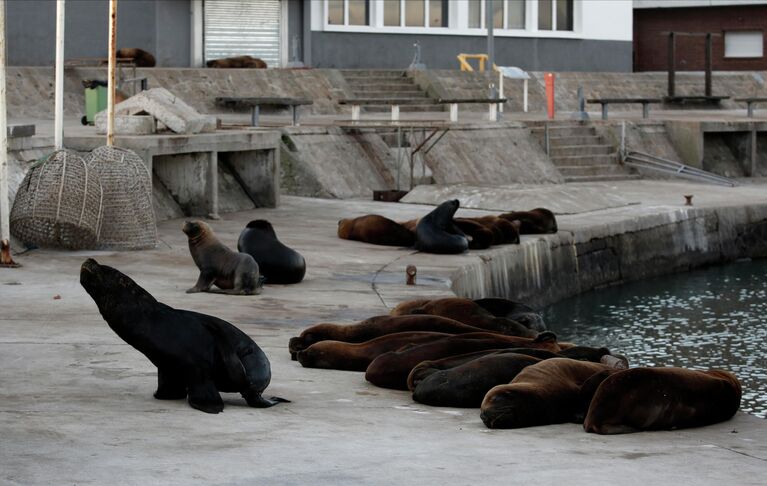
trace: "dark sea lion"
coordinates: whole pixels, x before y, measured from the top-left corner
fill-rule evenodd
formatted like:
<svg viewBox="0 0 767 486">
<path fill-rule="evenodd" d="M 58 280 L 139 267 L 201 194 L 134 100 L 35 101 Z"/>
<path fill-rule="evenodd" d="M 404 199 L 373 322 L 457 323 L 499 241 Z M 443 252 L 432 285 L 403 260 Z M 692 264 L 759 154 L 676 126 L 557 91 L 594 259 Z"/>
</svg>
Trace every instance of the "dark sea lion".
<svg viewBox="0 0 767 486">
<path fill-rule="evenodd" d="M 531 307 L 525 304 L 502 298 L 484 298 L 482 299 L 474 299 L 475 303 L 496 317 L 503 317 L 521 323 L 526 327 L 540 332 L 547 330 L 542 315 L 536 311 Z"/>
<path fill-rule="evenodd" d="M 419 331 L 426 332 L 438 332 L 448 334 L 460 334 L 474 332 L 482 332 L 482 329 L 466 325 L 454 320 L 442 317 L 429 315 L 414 315 L 396 316 L 385 315 L 372 317 L 355 324 L 345 324 L 322 323 L 314 325 L 306 329 L 297 337 L 290 338 L 289 349 L 291 356 L 319 341 L 329 340 L 353 343 L 361 343 L 384 335 L 405 332 Z"/>
<path fill-rule="evenodd" d="M 730 419 L 739 408 L 742 392 L 741 386 L 735 375 L 726 371 L 717 370 L 701 371 L 678 368 L 635 368 L 611 374 L 598 387 L 591 401 L 584 424 L 586 432 L 602 434 L 617 434 L 651 430 L 668 430 L 709 425 Z"/>
<path fill-rule="evenodd" d="M 371 214 L 351 219 L 341 219 L 338 223 L 337 235 L 343 239 L 360 241 L 378 245 L 391 246 L 408 247 L 413 245 L 415 241 L 415 237 L 413 233 L 398 223 L 383 216 Z"/>
<path fill-rule="evenodd" d="M 263 69 L 267 68 L 267 64 L 262 59 L 253 57 L 248 55 L 241 56 L 236 56 L 207 61 L 206 66 L 209 68 L 248 68 Z"/>
<path fill-rule="evenodd" d="M 500 217 L 492 215 L 468 218 L 467 219 L 483 225 L 493 231 L 495 238 L 493 244 L 497 245 L 506 244 L 517 244 L 520 242 L 519 231 L 521 224 L 519 221 L 510 221 Z"/>
<path fill-rule="evenodd" d="M 80 283 L 96 303 L 102 316 L 119 337 L 143 354 L 158 368 L 158 388 L 154 395 L 158 399 L 182 399 L 187 397 L 192 407 L 208 413 L 217 413 L 223 411 L 224 405 L 219 392 L 239 392 L 251 407 L 269 407 L 288 400 L 275 397 L 267 399 L 261 395 L 271 381 L 270 363 L 264 353 L 250 337 L 231 324 L 215 317 L 190 311 L 175 309 L 159 302 L 131 279 L 114 268 L 101 265 L 89 258 L 81 266 Z"/>
<path fill-rule="evenodd" d="M 411 314 L 413 309 L 416 309 L 422 307 L 433 299 L 416 299 L 402 302 L 398 304 L 388 313 L 393 316 L 406 315 Z"/>
<path fill-rule="evenodd" d="M 490 349 L 521 348 L 531 348 L 548 350 L 557 353 L 560 349 L 557 344 L 555 334 L 546 332 L 533 339 L 489 333 L 471 333 L 446 337 L 427 343 L 381 354 L 372 361 L 366 370 L 365 379 L 378 387 L 403 390 L 407 390 L 407 382 L 408 376 L 413 368 L 423 361 L 437 359 Z"/>
<path fill-rule="evenodd" d="M 217 239 L 209 225 L 201 221 L 187 221 L 182 229 L 188 238 L 189 249 L 195 263 L 200 270 L 200 275 L 195 286 L 188 290 L 187 293 L 207 292 L 222 293 L 236 295 L 260 295 L 263 281 L 259 273 L 259 267 L 255 260 L 249 255 L 232 251 Z M 217 286 L 222 290 L 210 290 L 213 284 Z"/>
<path fill-rule="evenodd" d="M 569 422 L 581 422 L 588 406 L 581 394 L 581 386 L 592 376 L 610 368 L 602 364 L 563 358 L 552 358 L 525 368 L 508 384 L 495 386 L 488 391 L 481 405 L 481 418 L 488 428 L 517 428 Z"/>
<path fill-rule="evenodd" d="M 538 208 L 528 211 L 515 211 L 501 214 L 498 216 L 510 221 L 520 221 L 519 234 L 552 234 L 557 232 L 558 228 L 555 216 L 550 210 L 543 208 Z"/>
<path fill-rule="evenodd" d="M 271 224 L 265 220 L 254 220 L 249 222 L 239 237 L 237 247 L 239 252 L 251 255 L 258 264 L 260 274 L 264 277 L 267 284 L 294 284 L 302 281 L 306 271 L 306 265 L 304 257 L 294 250 L 280 242 Z"/>
<path fill-rule="evenodd" d="M 441 254 L 455 254 L 465 252 L 468 248 L 468 241 L 464 233 L 453 223 L 453 216 L 460 206 L 457 199 L 444 202 L 438 206 L 424 217 L 420 219 L 416 227 L 416 235 L 415 248 L 423 252 Z"/>
<path fill-rule="evenodd" d="M 389 334 L 360 343 L 350 343 L 326 340 L 318 342 L 297 353 L 297 359 L 305 368 L 317 368 L 356 371 L 365 371 L 371 361 L 381 354 L 410 345 L 422 344 L 450 336 L 449 334 L 430 332 L 400 332 L 402 333 Z"/>
<path fill-rule="evenodd" d="M 116 59 L 129 59 L 138 67 L 153 67 L 157 64 L 155 58 L 151 53 L 139 48 L 121 48 L 116 51 Z"/>
<path fill-rule="evenodd" d="M 469 249 L 486 249 L 495 243 L 496 236 L 491 229 L 480 223 L 468 218 L 454 218 L 454 224 L 469 238 Z"/>
<path fill-rule="evenodd" d="M 470 299 L 454 297 L 431 300 L 419 307 L 409 307 L 410 314 L 423 314 L 436 315 L 453 319 L 468 325 L 503 334 L 527 337 L 535 337 L 538 332 L 520 323 L 504 317 L 497 317 L 492 314 Z"/>
</svg>

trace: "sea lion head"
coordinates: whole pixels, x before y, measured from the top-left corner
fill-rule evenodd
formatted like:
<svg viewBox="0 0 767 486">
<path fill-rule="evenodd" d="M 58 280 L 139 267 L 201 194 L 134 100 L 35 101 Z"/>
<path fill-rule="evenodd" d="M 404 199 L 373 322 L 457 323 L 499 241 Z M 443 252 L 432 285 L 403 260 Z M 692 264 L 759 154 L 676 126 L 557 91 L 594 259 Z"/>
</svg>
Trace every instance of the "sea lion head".
<svg viewBox="0 0 767 486">
<path fill-rule="evenodd" d="M 297 360 L 303 367 L 312 368 L 333 368 L 333 363 L 327 359 L 327 354 L 325 348 L 322 346 L 317 346 L 313 345 L 297 352 Z"/>
<path fill-rule="evenodd" d="M 480 418 L 488 428 L 519 428 L 538 422 L 537 417 L 540 413 L 540 406 L 527 391 L 508 385 L 499 385 L 489 390 L 482 401 Z"/>
<path fill-rule="evenodd" d="M 276 235 L 272 225 L 269 221 L 265 220 L 251 220 L 246 226 L 246 228 L 251 229 L 255 229 L 260 230 L 265 233 L 272 235 Z"/>
<path fill-rule="evenodd" d="M 100 265 L 96 260 L 89 258 L 81 265 L 80 282 L 83 287 L 98 305 L 103 314 L 111 310 L 116 309 L 127 303 L 133 304 L 138 301 L 155 302 L 157 301 L 129 277 L 116 269 L 105 265 Z"/>
<path fill-rule="evenodd" d="M 195 242 L 205 237 L 206 234 L 210 234 L 211 230 L 209 225 L 202 221 L 197 220 L 195 221 L 186 221 L 183 226 L 182 230 L 187 236 L 190 242 Z"/>
<path fill-rule="evenodd" d="M 338 221 L 338 228 L 337 232 L 339 237 L 343 239 L 349 239 L 349 236 L 351 233 L 353 225 L 353 220 L 349 219 L 342 219 Z"/>
</svg>

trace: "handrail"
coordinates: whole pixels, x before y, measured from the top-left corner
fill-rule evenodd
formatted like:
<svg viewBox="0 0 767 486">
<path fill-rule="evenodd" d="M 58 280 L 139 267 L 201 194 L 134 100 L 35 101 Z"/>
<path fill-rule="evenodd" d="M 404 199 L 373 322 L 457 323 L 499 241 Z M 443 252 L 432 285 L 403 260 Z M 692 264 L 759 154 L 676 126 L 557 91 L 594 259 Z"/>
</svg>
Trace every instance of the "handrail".
<svg viewBox="0 0 767 486">
<path fill-rule="evenodd" d="M 733 187 L 739 185 L 735 180 L 700 169 L 694 168 L 681 163 L 653 155 L 635 151 L 627 151 L 623 157 L 623 163 L 635 167 L 653 170 L 694 180 Z"/>
<path fill-rule="evenodd" d="M 473 66 L 467 61 L 470 59 L 475 59 L 479 61 L 478 71 L 483 72 L 485 71 L 485 66 L 488 60 L 488 54 L 472 54 L 462 53 L 457 55 L 461 71 L 466 71 L 473 72 L 474 70 Z M 497 66 L 494 62 L 493 67 L 493 71 L 499 71 Z"/>
</svg>

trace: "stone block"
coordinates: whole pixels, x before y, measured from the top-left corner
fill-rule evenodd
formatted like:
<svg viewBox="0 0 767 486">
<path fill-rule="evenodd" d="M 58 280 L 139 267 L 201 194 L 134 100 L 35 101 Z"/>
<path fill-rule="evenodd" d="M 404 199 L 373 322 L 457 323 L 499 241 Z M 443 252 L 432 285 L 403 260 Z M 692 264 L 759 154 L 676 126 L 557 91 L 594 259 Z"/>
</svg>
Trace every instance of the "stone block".
<svg viewBox="0 0 767 486">
<path fill-rule="evenodd" d="M 155 117 L 148 115 L 115 115 L 115 135 L 144 135 L 156 133 L 156 126 Z M 96 115 L 95 123 L 98 134 L 106 134 L 107 130 L 106 112 L 102 112 Z"/>
<path fill-rule="evenodd" d="M 35 135 L 35 125 L 31 124 L 16 124 L 12 125 L 7 125 L 7 138 L 13 138 L 30 137 Z"/>
</svg>

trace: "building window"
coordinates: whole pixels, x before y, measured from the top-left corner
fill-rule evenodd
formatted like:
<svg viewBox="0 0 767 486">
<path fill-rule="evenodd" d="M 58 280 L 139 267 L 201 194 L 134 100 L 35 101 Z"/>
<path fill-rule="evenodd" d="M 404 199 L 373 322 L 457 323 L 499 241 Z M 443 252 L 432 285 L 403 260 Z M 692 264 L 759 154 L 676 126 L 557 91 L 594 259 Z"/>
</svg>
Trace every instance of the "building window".
<svg viewBox="0 0 767 486">
<path fill-rule="evenodd" d="M 410 27 L 448 27 L 448 0 L 383 0 L 383 25 L 388 26 L 399 27 L 403 26 Z"/>
<path fill-rule="evenodd" d="M 525 29 L 526 23 L 526 0 L 492 0 L 493 18 L 493 27 L 499 29 Z M 468 24 L 469 28 L 486 28 L 485 25 L 486 0 L 469 0 L 469 13 Z"/>
<path fill-rule="evenodd" d="M 573 31 L 573 0 L 538 0 L 538 30 L 545 30 L 568 31 Z"/>
<path fill-rule="evenodd" d="M 370 25 L 370 0 L 327 0 L 327 21 L 328 25 L 352 25 L 356 26 L 363 25 Z"/>
<path fill-rule="evenodd" d="M 759 31 L 727 31 L 724 35 L 725 53 L 724 58 L 763 58 L 763 32 Z"/>
<path fill-rule="evenodd" d="M 401 0 L 384 0 L 384 26 L 401 26 Z"/>
<path fill-rule="evenodd" d="M 405 26 L 418 26 L 423 27 L 425 24 L 425 0 L 405 0 Z"/>
<path fill-rule="evenodd" d="M 429 0 L 429 27 L 448 27 L 447 18 L 447 13 L 448 9 L 447 7 L 448 1 L 446 0 Z"/>
</svg>

